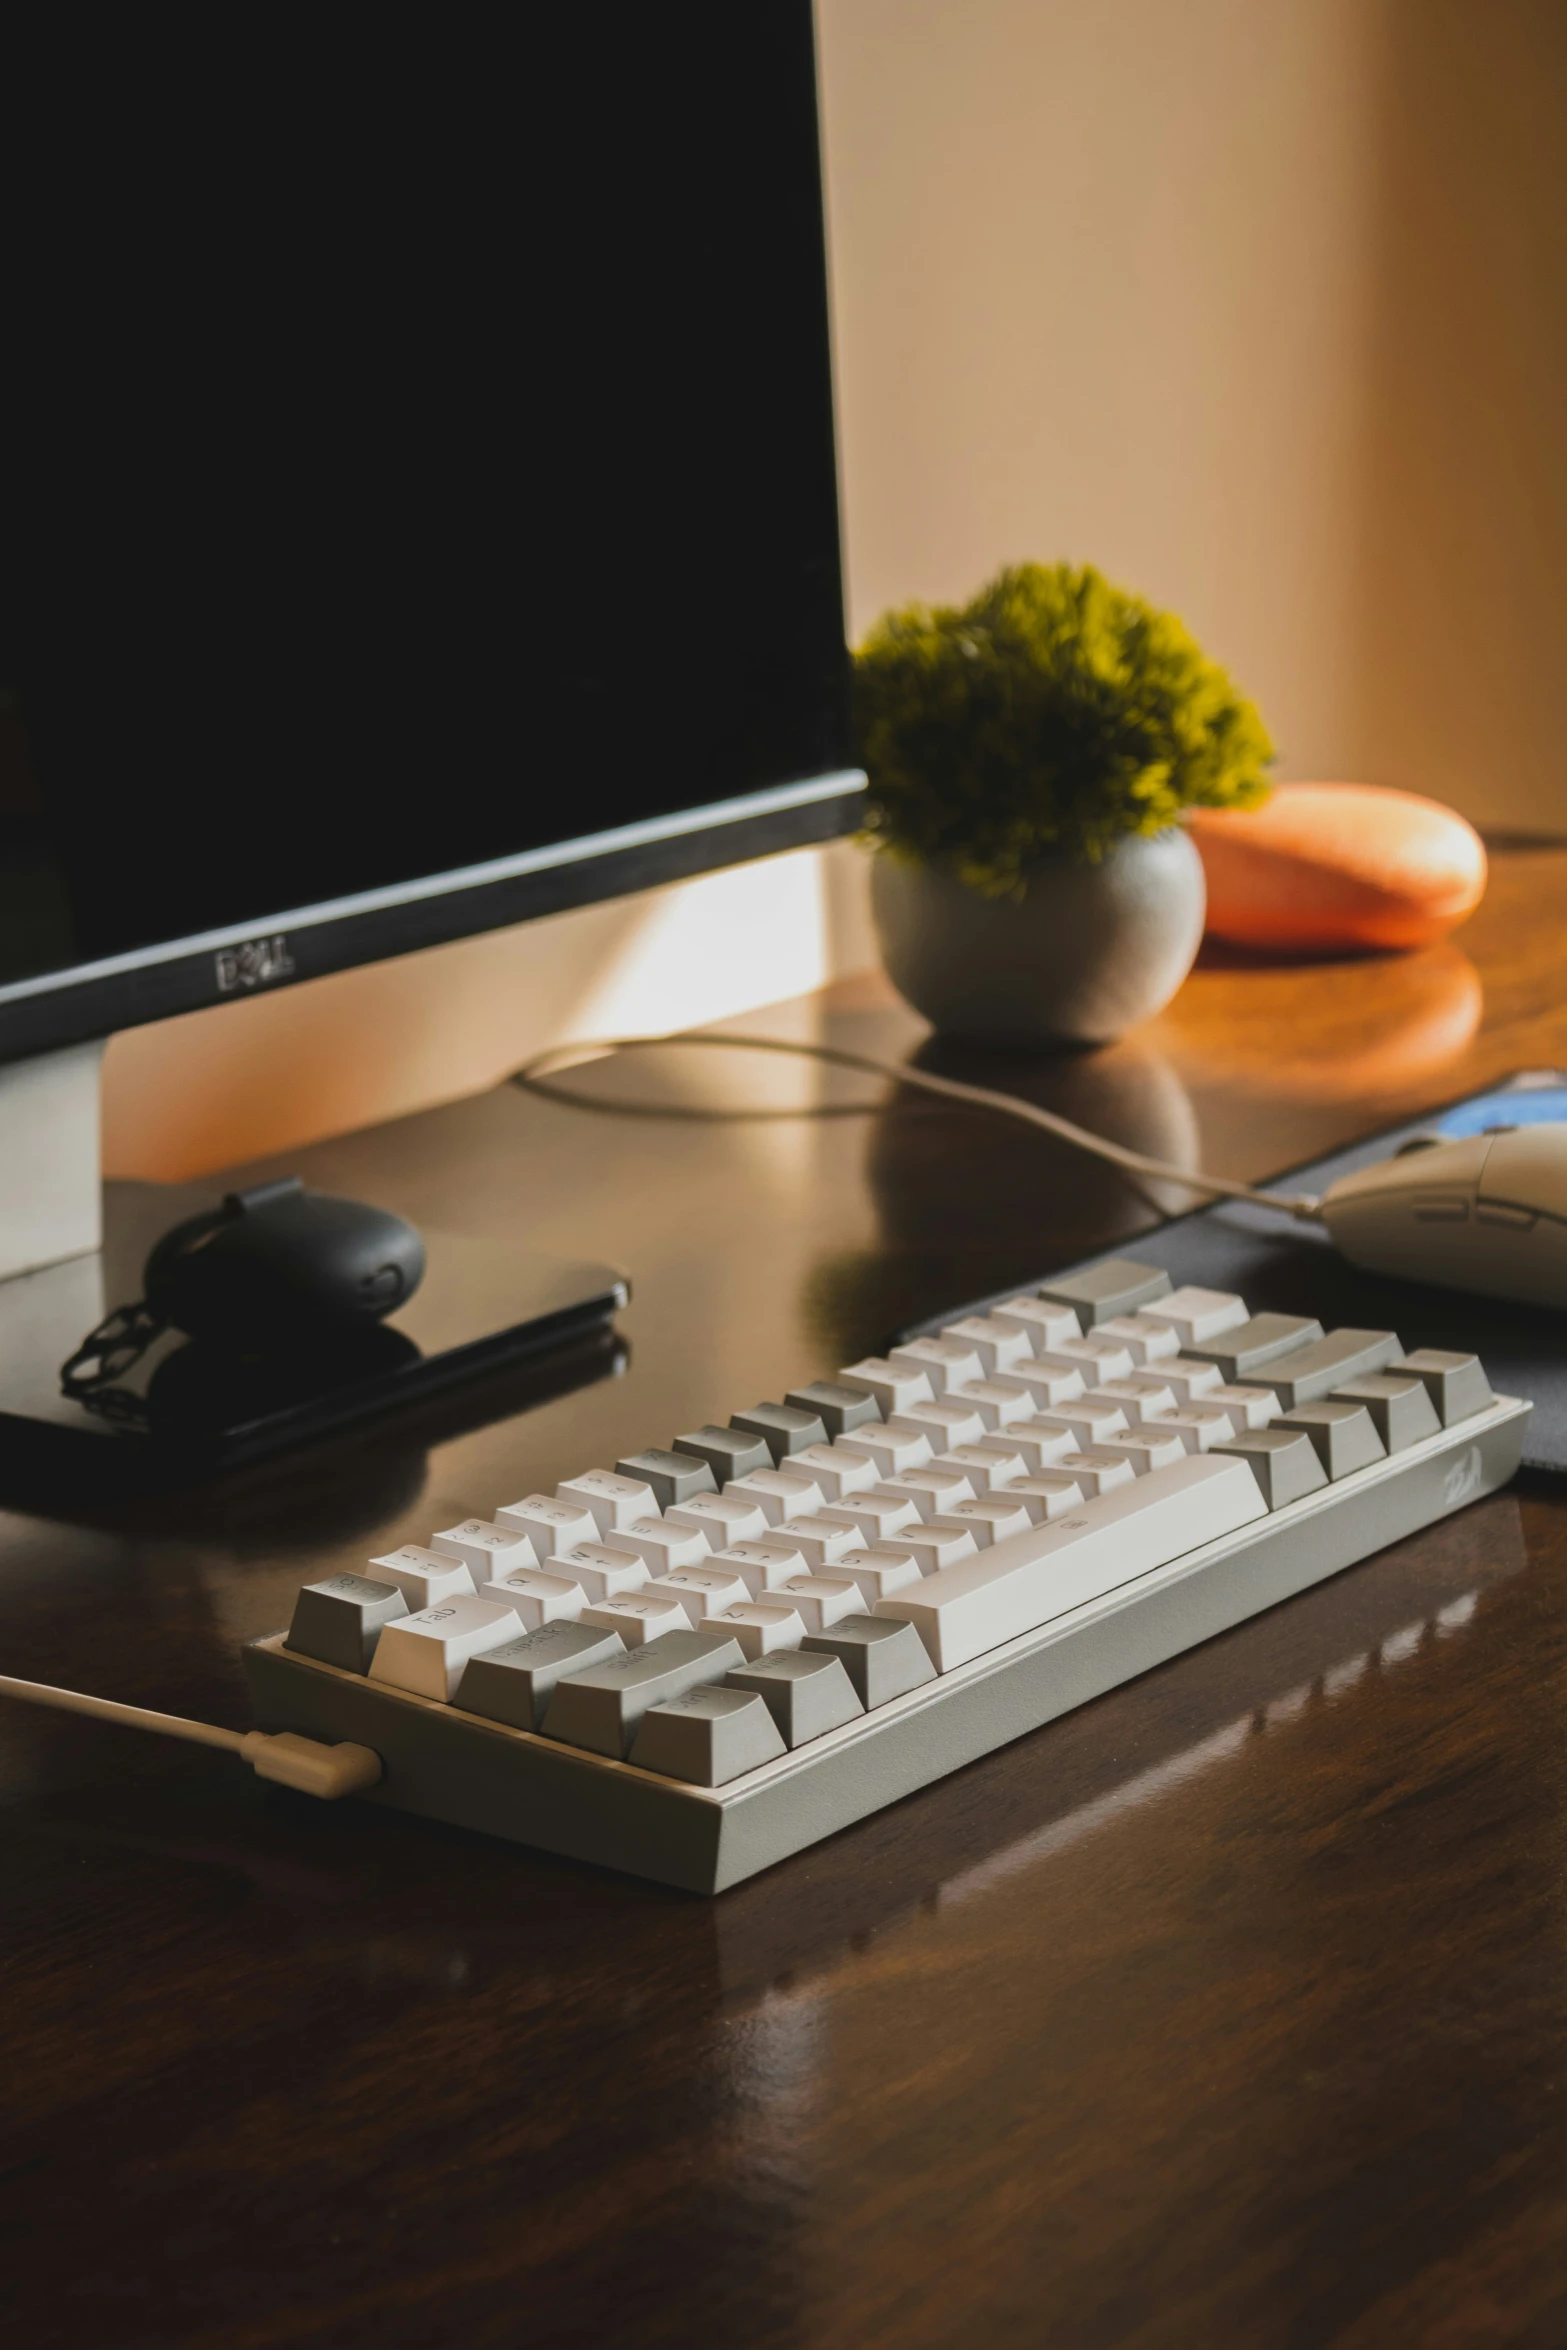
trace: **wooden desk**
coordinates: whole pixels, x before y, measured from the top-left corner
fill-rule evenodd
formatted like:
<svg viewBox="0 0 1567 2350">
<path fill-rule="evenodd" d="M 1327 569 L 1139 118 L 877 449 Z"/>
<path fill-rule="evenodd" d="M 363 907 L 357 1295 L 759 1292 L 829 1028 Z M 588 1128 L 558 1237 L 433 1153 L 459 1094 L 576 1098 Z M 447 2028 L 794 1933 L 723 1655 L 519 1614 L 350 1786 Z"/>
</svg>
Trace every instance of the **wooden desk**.
<svg viewBox="0 0 1567 2350">
<path fill-rule="evenodd" d="M 3 1708 L 5 2302 L 17 2344 L 357 2350 L 526 2344 L 939 2345 L 1463 2345 L 1567 2339 L 1562 2063 L 1567 2049 L 1567 1509 L 1545 1484 L 1511 1490 L 711 1904 L 376 1813 L 268 1795 L 227 1759 L 13 1706 Z M 8 1670 L 245 1724 L 238 1641 L 284 1622 L 296 1583 L 831 1366 L 909 1316 L 1136 1230 L 1149 1211 L 1119 1180 L 1022 1133 L 915 1098 L 866 1117 L 715 1124 L 593 1115 L 505 1092 L 303 1155 L 305 1172 L 452 1230 L 497 1229 L 632 1268 L 629 1374 L 427 1451 L 406 1432 L 111 1524 L 5 1519 L 0 1547 L 0 1653 Z M 1252 1177 L 1517 1066 L 1567 1061 L 1567 852 L 1500 858 L 1489 900 L 1460 943 L 1413 959 L 1289 972 L 1202 968 L 1166 1016 L 1116 1051 L 1030 1075 L 1041 1100 Z M 600 1069 L 591 1082 L 713 1100 L 817 1084 L 764 1061 L 688 1055 L 677 1069 Z M 772 1024 L 910 1050 L 918 1027 L 871 984 L 772 1014 Z"/>
</svg>

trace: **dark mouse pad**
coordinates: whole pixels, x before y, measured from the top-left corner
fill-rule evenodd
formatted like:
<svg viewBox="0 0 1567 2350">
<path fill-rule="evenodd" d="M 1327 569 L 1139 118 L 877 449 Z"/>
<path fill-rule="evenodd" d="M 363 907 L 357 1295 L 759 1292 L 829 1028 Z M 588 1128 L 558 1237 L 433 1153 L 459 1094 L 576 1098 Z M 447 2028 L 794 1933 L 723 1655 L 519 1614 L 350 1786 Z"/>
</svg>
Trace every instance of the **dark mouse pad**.
<svg viewBox="0 0 1567 2350">
<path fill-rule="evenodd" d="M 1357 1270 L 1338 1254 L 1325 1231 L 1248 1203 L 1220 1202 L 1201 1208 L 1082 1263 L 1125 1257 L 1164 1268 L 1176 1286 L 1189 1283 L 1239 1293 L 1251 1308 L 1315 1315 L 1324 1325 L 1394 1329 L 1408 1351 L 1427 1345 L 1479 1354 L 1496 1391 L 1525 1398 L 1535 1405 L 1525 1438 L 1524 1466 L 1567 1472 L 1567 1316 L 1554 1309 L 1533 1308 Z M 1346 1174 L 1387 1157 L 1413 1135 L 1436 1133 L 1446 1138 L 1479 1132 L 1487 1125 L 1567 1118 L 1567 1072 L 1529 1072 L 1341 1151 L 1267 1180 L 1274 1186 L 1318 1193 Z M 930 1331 L 972 1308 L 955 1308 L 918 1327 Z M 1040 1278 L 1081 1267 L 1040 1266 Z"/>
</svg>

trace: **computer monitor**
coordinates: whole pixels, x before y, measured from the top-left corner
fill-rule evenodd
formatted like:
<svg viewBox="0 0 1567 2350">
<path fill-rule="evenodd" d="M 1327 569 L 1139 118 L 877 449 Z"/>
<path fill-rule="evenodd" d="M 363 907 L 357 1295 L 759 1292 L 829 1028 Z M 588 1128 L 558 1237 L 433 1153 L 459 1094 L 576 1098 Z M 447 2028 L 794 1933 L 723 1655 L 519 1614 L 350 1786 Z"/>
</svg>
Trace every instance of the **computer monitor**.
<svg viewBox="0 0 1567 2350">
<path fill-rule="evenodd" d="M 625 0 L 538 18 L 447 16 L 73 23 L 36 16 L 10 49 L 6 305 L 12 422 L 0 695 L 0 1065 L 0 1272 L 93 1245 L 96 1043 L 115 1030 L 844 831 L 861 790 L 849 747 L 811 0 Z"/>
</svg>

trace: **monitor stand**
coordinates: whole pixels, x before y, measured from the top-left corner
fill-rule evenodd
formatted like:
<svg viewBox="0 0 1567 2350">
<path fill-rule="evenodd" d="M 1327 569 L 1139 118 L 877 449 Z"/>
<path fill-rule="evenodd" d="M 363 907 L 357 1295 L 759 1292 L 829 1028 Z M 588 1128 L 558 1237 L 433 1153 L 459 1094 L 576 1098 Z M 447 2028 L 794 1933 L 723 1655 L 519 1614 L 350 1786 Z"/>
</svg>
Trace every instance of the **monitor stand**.
<svg viewBox="0 0 1567 2350">
<path fill-rule="evenodd" d="M 627 1351 L 610 1324 L 630 1290 L 616 1268 L 523 1250 L 513 1239 L 423 1230 L 429 1264 L 419 1290 L 402 1308 L 333 1356 L 312 1345 L 285 1355 L 225 1354 L 168 1331 L 93 1410 L 61 1392 L 61 1367 L 110 1310 L 141 1298 L 143 1265 L 154 1242 L 175 1224 L 216 1204 L 227 1186 L 221 1177 L 187 1186 L 99 1178 L 98 1044 L 0 1069 L 0 1504 L 66 1507 L 206 1480 L 289 1446 L 464 1391 L 474 1427 L 621 1368 Z"/>
<path fill-rule="evenodd" d="M 104 1041 L 96 1041 L 0 1066 L 0 1281 L 99 1249 L 102 1233 L 100 1195 L 101 1140 L 100 1085 Z"/>
</svg>

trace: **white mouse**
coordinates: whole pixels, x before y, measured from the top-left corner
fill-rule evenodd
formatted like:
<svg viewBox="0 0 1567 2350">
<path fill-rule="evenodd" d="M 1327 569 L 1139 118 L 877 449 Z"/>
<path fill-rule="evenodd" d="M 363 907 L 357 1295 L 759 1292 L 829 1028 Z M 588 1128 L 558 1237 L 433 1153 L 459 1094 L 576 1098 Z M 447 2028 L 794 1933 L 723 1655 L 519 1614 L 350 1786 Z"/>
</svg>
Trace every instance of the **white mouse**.
<svg viewBox="0 0 1567 2350">
<path fill-rule="evenodd" d="M 1499 1127 L 1463 1140 L 1407 1145 L 1399 1155 L 1341 1179 L 1327 1190 L 1318 1209 L 1336 1245 L 1347 1258 L 1366 1269 L 1535 1305 L 1567 1308 L 1567 1121 Z"/>
</svg>

